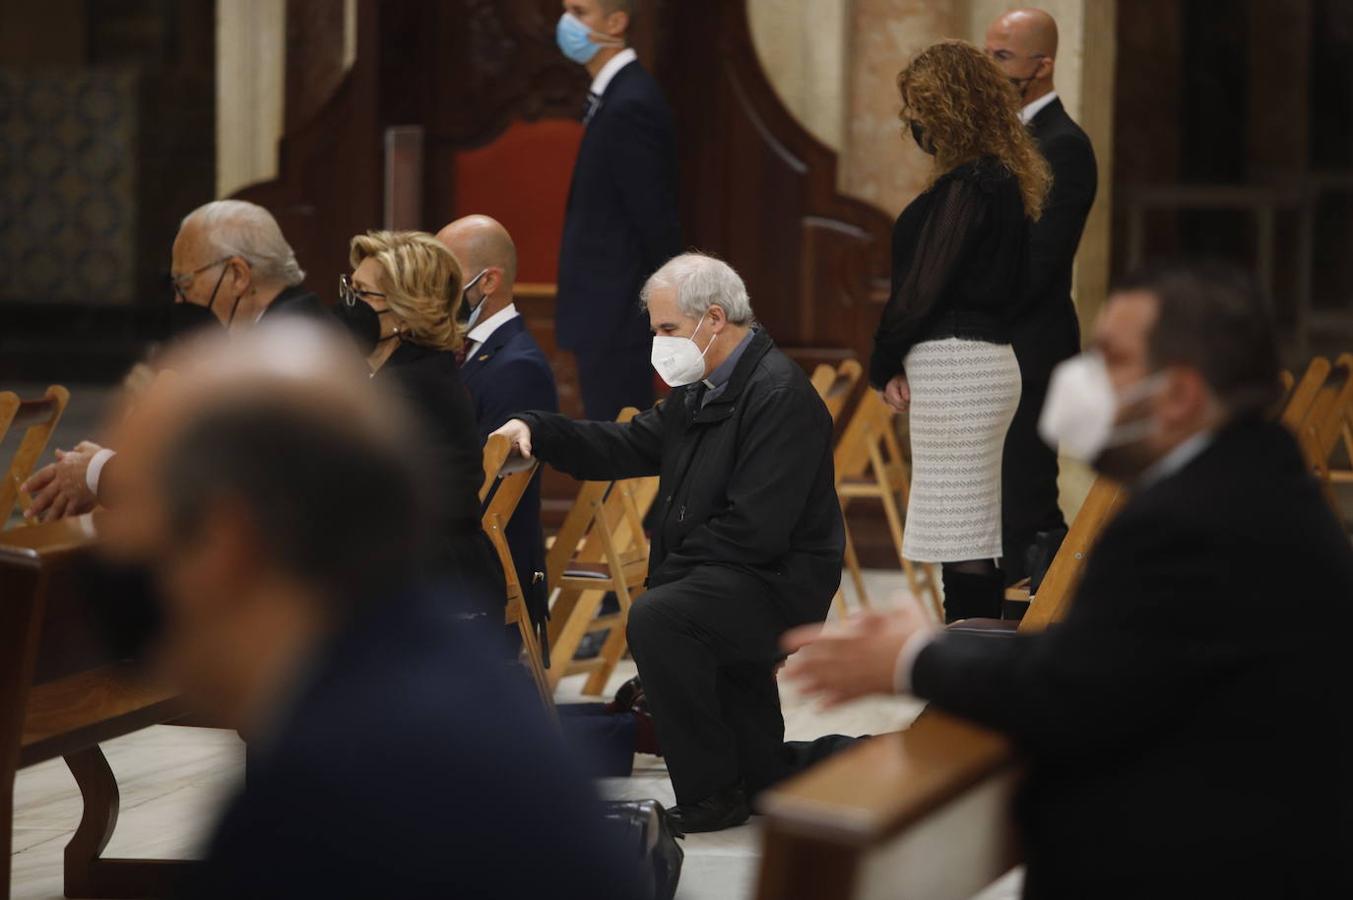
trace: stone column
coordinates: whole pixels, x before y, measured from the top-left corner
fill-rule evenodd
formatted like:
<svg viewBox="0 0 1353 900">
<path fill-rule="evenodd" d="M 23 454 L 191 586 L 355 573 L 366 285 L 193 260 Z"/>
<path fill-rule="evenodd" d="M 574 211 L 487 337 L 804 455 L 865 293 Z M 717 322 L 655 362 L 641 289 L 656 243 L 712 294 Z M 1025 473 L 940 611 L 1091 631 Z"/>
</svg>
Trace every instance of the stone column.
<svg viewBox="0 0 1353 900">
<path fill-rule="evenodd" d="M 225 197 L 251 184 L 277 177 L 277 144 L 284 128 L 286 0 L 233 0 L 217 4 L 217 197 Z"/>
</svg>

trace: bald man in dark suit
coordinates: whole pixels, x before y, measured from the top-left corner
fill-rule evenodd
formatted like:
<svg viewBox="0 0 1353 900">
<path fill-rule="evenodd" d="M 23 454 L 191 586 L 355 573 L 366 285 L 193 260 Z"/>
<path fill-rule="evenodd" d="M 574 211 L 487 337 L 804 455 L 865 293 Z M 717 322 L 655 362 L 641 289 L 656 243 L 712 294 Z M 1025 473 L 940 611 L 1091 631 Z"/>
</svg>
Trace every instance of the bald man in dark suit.
<svg viewBox="0 0 1353 900">
<path fill-rule="evenodd" d="M 986 52 L 1006 73 L 1024 100 L 1021 116 L 1052 170 L 1053 184 L 1041 218 L 1030 230 L 1026 307 L 1029 312 L 1018 321 L 1012 342 L 1021 368 L 1022 396 L 1006 438 L 1002 483 L 1004 570 L 1009 584 L 1028 576 L 1028 552 L 1039 544 L 1050 560 L 1067 526 L 1058 503 L 1058 463 L 1056 449 L 1048 446 L 1036 432 L 1053 367 L 1080 351 L 1080 328 L 1071 291 L 1074 259 L 1097 189 L 1097 164 L 1088 136 L 1068 115 L 1053 85 L 1058 38 L 1056 23 L 1045 11 L 1021 8 L 1004 14 L 991 23 L 986 36 Z"/>
</svg>

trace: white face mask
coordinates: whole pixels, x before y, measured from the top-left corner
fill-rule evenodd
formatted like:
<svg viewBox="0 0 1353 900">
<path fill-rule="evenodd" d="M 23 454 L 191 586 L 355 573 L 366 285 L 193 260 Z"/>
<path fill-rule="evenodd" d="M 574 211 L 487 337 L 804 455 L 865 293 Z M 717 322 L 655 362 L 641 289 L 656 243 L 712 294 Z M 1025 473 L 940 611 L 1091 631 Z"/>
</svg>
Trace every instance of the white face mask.
<svg viewBox="0 0 1353 900">
<path fill-rule="evenodd" d="M 1038 426 L 1039 434 L 1049 445 L 1070 457 L 1086 463 L 1093 463 L 1105 450 L 1143 438 L 1150 433 L 1151 423 L 1146 419 L 1116 425 L 1120 409 L 1149 397 L 1163 387 L 1164 373 L 1154 374 L 1129 387 L 1120 395 L 1114 390 L 1104 358 L 1097 352 L 1087 352 L 1060 363 L 1053 372 L 1045 404 Z"/>
<path fill-rule="evenodd" d="M 706 318 L 703 314 L 691 337 L 654 335 L 650 361 L 662 379 L 672 388 L 690 384 L 702 378 L 705 372 L 704 357 L 713 341 L 713 336 L 703 350 L 693 340 Z"/>
</svg>

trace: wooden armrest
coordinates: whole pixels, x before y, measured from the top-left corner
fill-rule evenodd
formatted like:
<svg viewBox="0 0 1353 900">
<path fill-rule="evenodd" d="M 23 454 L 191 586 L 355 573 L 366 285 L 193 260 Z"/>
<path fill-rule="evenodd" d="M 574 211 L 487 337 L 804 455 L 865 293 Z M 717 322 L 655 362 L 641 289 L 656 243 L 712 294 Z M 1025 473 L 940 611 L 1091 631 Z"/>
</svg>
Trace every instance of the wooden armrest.
<svg viewBox="0 0 1353 900">
<path fill-rule="evenodd" d="M 1008 743 L 998 735 L 929 709 L 904 732 L 880 736 L 855 745 L 762 795 L 757 806 L 766 814 L 757 900 L 854 900 L 863 896 L 930 897 L 939 900 L 971 897 L 1020 860 L 1008 809 L 1019 771 Z"/>
<path fill-rule="evenodd" d="M 1014 757 L 1007 741 L 994 733 L 934 710 L 927 710 L 905 731 L 870 738 L 832 756 L 820 764 L 761 795 L 758 807 L 780 827 L 801 833 L 827 836 L 852 844 L 876 843 L 900 832 L 987 777 L 1013 765 Z"/>
</svg>

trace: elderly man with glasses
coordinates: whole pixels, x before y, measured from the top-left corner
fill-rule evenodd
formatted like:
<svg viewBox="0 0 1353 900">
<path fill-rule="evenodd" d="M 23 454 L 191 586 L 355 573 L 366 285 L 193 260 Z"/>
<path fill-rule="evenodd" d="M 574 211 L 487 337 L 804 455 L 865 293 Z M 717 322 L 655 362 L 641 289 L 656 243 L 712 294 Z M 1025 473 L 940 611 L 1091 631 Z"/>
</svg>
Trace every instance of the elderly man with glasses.
<svg viewBox="0 0 1353 900">
<path fill-rule="evenodd" d="M 317 296 L 300 287 L 305 275 L 273 216 L 264 208 L 246 201 L 222 200 L 203 205 L 185 217 L 173 244 L 170 279 L 174 296 L 170 331 L 178 333 L 204 322 L 234 328 L 247 327 L 267 317 L 283 314 L 326 318 L 329 314 Z M 56 461 L 37 471 L 22 487 L 34 499 L 24 515 L 31 521 L 45 521 L 89 511 L 99 502 L 102 482 L 116 451 L 84 440 L 71 450 L 56 450 Z"/>
</svg>

